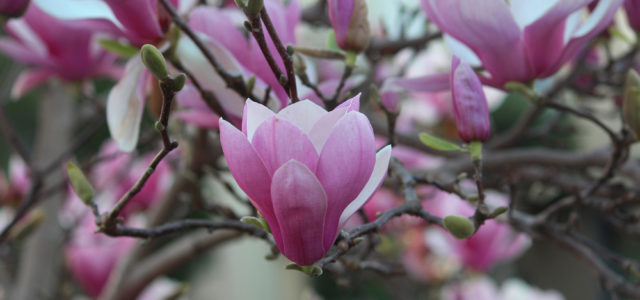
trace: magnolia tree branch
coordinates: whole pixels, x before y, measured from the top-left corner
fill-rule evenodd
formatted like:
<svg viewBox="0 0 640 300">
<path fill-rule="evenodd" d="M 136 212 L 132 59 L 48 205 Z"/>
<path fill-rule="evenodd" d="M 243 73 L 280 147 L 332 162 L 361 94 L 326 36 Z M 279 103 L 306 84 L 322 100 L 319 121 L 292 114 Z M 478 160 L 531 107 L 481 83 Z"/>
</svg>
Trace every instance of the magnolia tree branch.
<svg viewBox="0 0 640 300">
<path fill-rule="evenodd" d="M 297 90 L 296 78 L 293 65 L 293 61 L 291 56 L 289 52 L 285 47 L 275 29 L 275 28 L 267 11 L 264 6 L 260 12 L 260 16 L 265 27 L 281 58 L 284 64 L 287 75 L 288 83 L 288 93 L 293 104 L 299 100 Z"/>
<path fill-rule="evenodd" d="M 153 159 L 144 173 L 138 180 L 121 198 L 115 205 L 110 212 L 106 213 L 98 218 L 97 222 L 100 228 L 108 234 L 112 234 L 117 232 L 118 224 L 118 217 L 120 213 L 133 198 L 140 192 L 159 164 L 171 151 L 178 147 L 177 142 L 172 142 L 168 134 L 168 123 L 171 106 L 175 96 L 176 91 L 174 86 L 173 79 L 161 80 L 160 84 L 163 95 L 163 102 L 159 119 L 156 125 L 156 129 L 160 131 L 162 139 L 163 146 Z"/>
</svg>

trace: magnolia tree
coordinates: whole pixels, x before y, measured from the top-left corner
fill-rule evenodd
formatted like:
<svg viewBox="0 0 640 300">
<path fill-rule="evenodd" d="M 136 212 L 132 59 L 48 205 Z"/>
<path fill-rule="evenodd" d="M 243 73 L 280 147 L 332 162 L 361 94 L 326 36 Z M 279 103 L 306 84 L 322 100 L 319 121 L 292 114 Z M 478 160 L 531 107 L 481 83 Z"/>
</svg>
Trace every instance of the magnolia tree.
<svg viewBox="0 0 640 300">
<path fill-rule="evenodd" d="M 575 284 L 563 279 L 547 286 L 569 294 L 532 287 L 522 280 L 528 272 L 502 271 L 530 248 L 552 245 L 576 258 L 592 275 L 586 291 L 614 299 L 640 299 L 640 213 L 640 160 L 631 151 L 640 134 L 640 93 L 639 58 L 640 0 L 529 0 L 315 1 L 245 0 L 227 1 L 153 0 L 0 0 L 4 26 L 0 50 L 6 57 L 2 72 L 0 123 L 4 139 L 0 153 L 9 166 L 0 175 L 1 298 L 22 299 L 91 297 L 101 299 L 173 299 L 190 297 L 187 263 L 203 258 L 198 255 L 243 237 L 263 241 L 255 253 L 292 272 L 352 289 L 343 291 L 350 296 L 443 299 L 562 299 L 579 293 Z M 555 274 L 553 254 L 526 269 L 544 278 Z M 338 297 L 319 287 L 309 292 L 313 297 Z"/>
</svg>

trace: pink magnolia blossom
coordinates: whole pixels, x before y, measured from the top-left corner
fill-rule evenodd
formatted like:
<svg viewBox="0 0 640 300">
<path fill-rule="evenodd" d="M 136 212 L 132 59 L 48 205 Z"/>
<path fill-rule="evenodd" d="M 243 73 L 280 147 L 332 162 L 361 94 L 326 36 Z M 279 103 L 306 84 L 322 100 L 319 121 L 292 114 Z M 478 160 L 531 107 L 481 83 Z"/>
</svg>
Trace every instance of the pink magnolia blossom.
<svg viewBox="0 0 640 300">
<path fill-rule="evenodd" d="M 464 142 L 479 141 L 484 142 L 490 137 L 490 123 L 488 105 L 480 80 L 470 66 L 453 56 L 450 79 L 453 107 L 459 136 Z"/>
<path fill-rule="evenodd" d="M 26 9 L 29 4 L 29 0 L 0 0 L 0 14 L 11 17 L 16 17 L 21 15 Z"/>
<path fill-rule="evenodd" d="M 121 258 L 127 253 L 136 242 L 134 238 L 124 237 L 120 237 L 116 238 L 107 236 L 103 234 L 96 234 L 97 227 L 92 216 L 88 216 L 82 219 L 82 220 L 73 233 L 70 240 L 65 249 L 65 254 L 67 265 L 72 276 L 89 296 L 96 297 L 100 294 L 117 262 Z"/>
<path fill-rule="evenodd" d="M 484 79 L 487 84 L 501 88 L 509 81 L 517 81 L 524 82 L 553 75 L 567 62 L 574 58 L 587 43 L 604 29 L 612 20 L 616 11 L 622 4 L 622 0 L 601 0 L 587 19 L 580 19 L 590 0 L 518 1 L 490 0 L 422 0 L 422 5 L 430 21 L 434 22 L 442 31 L 448 35 L 457 55 L 465 58 L 468 63 L 481 63 L 490 76 Z"/>
<path fill-rule="evenodd" d="M 241 132 L 225 120 L 220 120 L 220 131 L 222 147 L 231 173 L 269 224 L 275 241 L 283 254 L 297 264 L 310 265 L 326 254 L 334 243 L 339 230 L 351 215 L 364 204 L 378 187 L 385 176 L 391 152 L 391 146 L 385 147 L 376 154 L 372 127 L 366 117 L 359 112 L 359 96 L 349 100 L 330 112 L 307 100 L 292 104 L 276 114 L 265 107 L 247 99 L 245 107 Z"/>
<path fill-rule="evenodd" d="M 60 19 L 85 20 L 101 20 L 108 24 L 103 30 L 111 34 L 125 37 L 133 45 L 138 47 L 144 44 L 159 44 L 163 40 L 171 22 L 170 17 L 157 0 L 138 0 L 134 1 L 124 0 L 85 0 L 81 1 L 71 0 L 32 0 L 35 4 L 48 13 Z M 168 0 L 180 13 L 184 13 L 194 5 L 195 0 Z"/>
<path fill-rule="evenodd" d="M 130 42 L 137 46 L 141 46 L 145 44 L 156 44 L 162 41 L 165 33 L 168 29 L 171 22 L 170 17 L 157 1 L 159 0 L 139 0 L 135 1 L 125 0 L 104 0 L 122 26 L 122 30 Z M 171 4 L 177 8 L 179 0 L 170 0 Z"/>
<path fill-rule="evenodd" d="M 368 10 L 365 0 L 327 0 L 329 18 L 334 29 L 336 40 L 340 48 L 357 52 L 361 52 L 368 46 L 370 37 L 370 26 L 368 22 L 367 15 Z"/>
<path fill-rule="evenodd" d="M 97 30 L 105 25 L 105 22 L 97 20 L 87 21 L 65 21 L 59 20 L 45 13 L 34 5 L 30 5 L 22 18 L 9 20 L 5 27 L 10 38 L 0 38 L 0 50 L 9 56 L 32 67 L 21 73 L 13 87 L 12 96 L 18 97 L 55 75 L 67 81 L 82 81 L 98 76 L 113 76 L 117 74 L 119 69 L 114 67 L 114 56 L 101 49 L 94 43 Z"/>
</svg>

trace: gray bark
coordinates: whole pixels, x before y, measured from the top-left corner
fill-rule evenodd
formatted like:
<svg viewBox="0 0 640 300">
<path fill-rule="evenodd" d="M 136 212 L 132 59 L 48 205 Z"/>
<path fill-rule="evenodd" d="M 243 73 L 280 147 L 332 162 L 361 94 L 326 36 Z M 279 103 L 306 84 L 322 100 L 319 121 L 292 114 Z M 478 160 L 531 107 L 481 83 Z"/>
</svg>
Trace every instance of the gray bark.
<svg viewBox="0 0 640 300">
<path fill-rule="evenodd" d="M 62 260 L 62 250 L 64 242 L 63 230 L 58 221 L 58 214 L 65 197 L 65 190 L 63 189 L 54 193 L 42 195 L 38 206 L 44 210 L 46 216 L 42 224 L 29 237 L 25 243 L 19 263 L 18 272 L 11 299 L 20 300 L 49 299 L 57 299 L 60 284 L 59 280 L 61 272 Z M 70 143 L 72 136 L 74 117 L 73 101 L 61 85 L 53 85 L 48 86 L 38 106 L 38 127 L 33 156 L 33 163 L 36 169 L 41 169 L 61 155 Z M 64 173 L 63 163 L 59 168 L 47 176 L 44 181 L 43 190 L 48 190 L 63 178 Z"/>
</svg>

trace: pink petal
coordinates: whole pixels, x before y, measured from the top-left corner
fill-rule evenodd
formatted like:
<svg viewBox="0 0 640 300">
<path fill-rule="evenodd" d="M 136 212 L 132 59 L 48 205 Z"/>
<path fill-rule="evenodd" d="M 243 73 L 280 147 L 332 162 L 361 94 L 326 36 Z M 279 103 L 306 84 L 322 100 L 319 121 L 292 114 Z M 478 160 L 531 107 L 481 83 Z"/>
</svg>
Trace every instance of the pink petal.
<svg viewBox="0 0 640 300">
<path fill-rule="evenodd" d="M 567 17 L 575 11 L 588 4 L 589 0 L 565 0 L 557 3 L 547 12 L 540 18 L 525 28 L 524 33 L 524 41 L 531 61 L 536 73 L 542 73 L 555 63 L 562 51 L 565 45 L 564 39 Z"/>
<path fill-rule="evenodd" d="M 312 143 L 302 131 L 291 122 L 273 117 L 262 123 L 255 132 L 252 142 L 253 147 L 261 158 L 265 166 L 271 175 L 286 162 L 293 159 L 306 165 L 312 172 L 315 171 L 318 160 L 318 155 Z"/>
<path fill-rule="evenodd" d="M 105 0 L 118 20 L 125 28 L 130 39 L 134 44 L 139 45 L 147 43 L 154 43 L 164 35 L 159 23 L 158 8 L 154 0 L 139 0 L 135 1 L 125 0 Z"/>
<path fill-rule="evenodd" d="M 44 55 L 40 55 L 36 53 L 26 46 L 19 43 L 13 40 L 2 38 L 0 41 L 0 50 L 8 56 L 14 59 L 22 62 L 29 65 L 36 65 L 40 66 L 47 65 L 52 65 L 47 60 Z"/>
<path fill-rule="evenodd" d="M 211 39 L 216 41 L 236 57 L 249 57 L 250 53 L 248 40 L 234 24 L 234 23 L 224 11 L 213 7 L 199 6 L 190 15 L 189 24 L 193 30 L 204 33 Z"/>
<path fill-rule="evenodd" d="M 446 91 L 450 89 L 449 78 L 449 72 L 444 72 L 415 78 L 401 78 L 393 79 L 390 84 L 398 87 L 406 89 L 413 92 L 439 92 Z"/>
<path fill-rule="evenodd" d="M 510 80 L 529 80 L 531 75 L 520 30 L 511 13 L 508 6 L 504 0 L 469 1 L 455 0 L 422 0 L 422 5 L 428 16 L 429 20 L 433 22 L 444 32 L 465 44 L 475 52 L 481 60 L 485 69 L 491 74 L 494 81 L 499 82 Z"/>
<path fill-rule="evenodd" d="M 575 57 L 586 45 L 592 39 L 606 28 L 612 21 L 616 12 L 623 2 L 622 0 L 609 0 L 607 1 L 600 1 L 587 20 L 581 26 L 577 31 L 573 33 L 572 37 L 567 44 L 566 44 L 562 53 L 553 65 L 548 68 L 541 76 L 542 77 L 549 76 L 553 74 L 567 62 Z"/>
<path fill-rule="evenodd" d="M 248 141 L 246 136 L 230 123 L 222 119 L 219 120 L 220 134 L 220 139 L 224 155 L 232 175 L 242 190 L 247 194 L 253 205 L 257 208 L 267 221 L 272 228 L 279 228 L 278 220 L 275 217 L 271 201 L 270 194 L 271 176 L 260 158 L 253 147 Z M 275 241 L 280 245 L 282 242 L 279 232 L 272 229 Z"/>
<path fill-rule="evenodd" d="M 353 13 L 354 5 L 354 0 L 327 0 L 328 12 L 331 23 L 334 30 L 336 39 L 339 45 L 343 47 L 346 39 L 349 25 Z"/>
<path fill-rule="evenodd" d="M 243 114 L 242 125 L 242 129 L 243 133 L 247 136 L 248 140 L 253 140 L 254 133 L 261 124 L 268 119 L 274 116 L 276 114 L 265 106 L 248 99 L 247 99 L 245 103 Z"/>
<path fill-rule="evenodd" d="M 190 108 L 205 110 L 209 109 L 208 107 L 202 98 L 199 91 L 191 84 L 186 84 L 182 90 L 176 94 L 176 100 L 180 106 Z M 216 124 L 218 119 L 219 118 L 215 118 Z"/>
<path fill-rule="evenodd" d="M 11 94 L 11 98 L 17 99 L 21 97 L 26 93 L 30 91 L 37 86 L 43 83 L 52 76 L 51 72 L 47 70 L 37 69 L 39 70 L 26 70 L 20 73 L 12 89 Z"/>
<path fill-rule="evenodd" d="M 323 245 L 325 215 L 327 211 L 327 197 L 321 184 L 312 172 L 303 164 L 295 160 L 290 160 L 281 167 L 274 173 L 271 188 L 271 196 L 276 217 L 280 223 L 279 229 L 282 236 L 282 243 L 278 245 L 285 256 L 294 262 L 302 266 L 311 265 L 327 253 L 328 248 Z"/>
<path fill-rule="evenodd" d="M 334 240 L 337 233 L 340 216 L 344 210 L 360 193 L 371 176 L 376 159 L 373 131 L 369 122 L 365 116 L 358 112 L 353 111 L 346 114 L 343 119 L 338 122 L 321 152 L 316 173 L 326 192 L 329 203 L 325 228 L 325 247 L 330 247 Z"/>
<path fill-rule="evenodd" d="M 299 102 L 289 105 L 279 112 L 276 115 L 278 119 L 289 121 L 302 130 L 306 135 L 310 132 L 316 122 L 328 112 L 325 109 L 308 100 L 304 100 Z"/>
<path fill-rule="evenodd" d="M 342 228 L 346 221 L 369 200 L 374 193 L 379 188 L 387 174 L 388 167 L 391 156 L 391 146 L 387 145 L 376 154 L 376 161 L 371 176 L 358 196 L 345 208 L 340 217 L 338 228 Z"/>
<path fill-rule="evenodd" d="M 308 134 L 310 139 L 319 153 L 322 151 L 325 143 L 334 129 L 337 123 L 350 111 L 359 111 L 359 101 L 360 95 L 357 96 L 346 101 L 330 112 L 321 117 L 315 124 Z"/>
<path fill-rule="evenodd" d="M 336 107 L 339 108 L 347 108 L 347 112 L 352 111 L 359 111 L 360 107 L 360 101 L 361 93 L 358 93 L 357 95 L 345 101 Z"/>
</svg>

